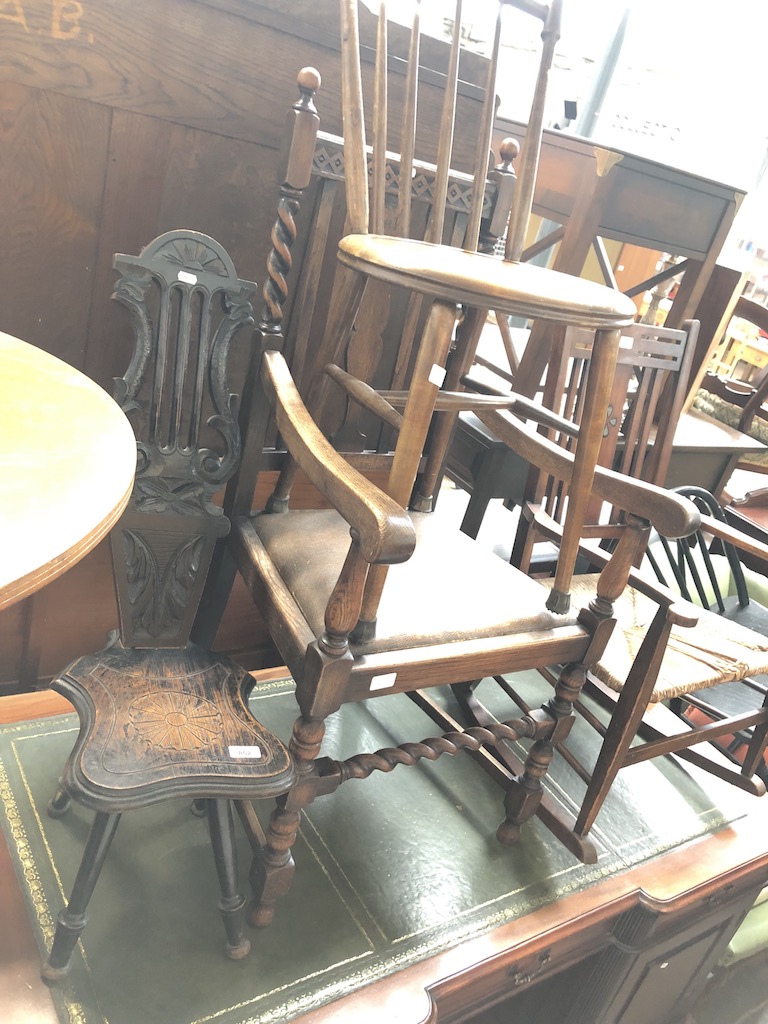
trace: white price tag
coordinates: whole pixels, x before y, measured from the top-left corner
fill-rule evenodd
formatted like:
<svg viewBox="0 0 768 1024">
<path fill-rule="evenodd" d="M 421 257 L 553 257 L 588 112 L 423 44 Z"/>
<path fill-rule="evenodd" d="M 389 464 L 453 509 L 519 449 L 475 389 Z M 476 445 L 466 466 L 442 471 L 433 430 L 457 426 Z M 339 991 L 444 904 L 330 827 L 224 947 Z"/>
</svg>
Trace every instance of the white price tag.
<svg viewBox="0 0 768 1024">
<path fill-rule="evenodd" d="M 438 388 L 442 387 L 446 374 L 446 370 L 434 363 L 429 375 L 428 380 Z"/>
<path fill-rule="evenodd" d="M 373 676 L 369 685 L 369 689 L 371 692 L 391 688 L 395 683 L 397 675 L 398 674 L 395 672 Z"/>
<path fill-rule="evenodd" d="M 262 757 L 260 746 L 229 746 L 229 756 L 234 759 L 245 759 L 256 760 Z"/>
<path fill-rule="evenodd" d="M 184 283 L 188 284 L 193 285 L 197 283 L 197 276 L 191 273 L 184 271 L 179 271 L 177 275 L 178 280 Z"/>
</svg>

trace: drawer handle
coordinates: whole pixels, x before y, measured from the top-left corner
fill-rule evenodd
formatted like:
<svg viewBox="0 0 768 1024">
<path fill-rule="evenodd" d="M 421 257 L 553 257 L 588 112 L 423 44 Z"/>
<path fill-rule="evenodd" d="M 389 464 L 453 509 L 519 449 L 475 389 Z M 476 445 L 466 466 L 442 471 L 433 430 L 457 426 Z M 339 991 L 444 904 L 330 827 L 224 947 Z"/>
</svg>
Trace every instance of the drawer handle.
<svg viewBox="0 0 768 1024">
<path fill-rule="evenodd" d="M 547 948 L 539 954 L 539 963 L 536 968 L 526 973 L 520 971 L 517 965 L 510 967 L 508 971 L 508 976 L 515 987 L 527 984 L 543 973 L 551 961 L 551 949 Z"/>
</svg>

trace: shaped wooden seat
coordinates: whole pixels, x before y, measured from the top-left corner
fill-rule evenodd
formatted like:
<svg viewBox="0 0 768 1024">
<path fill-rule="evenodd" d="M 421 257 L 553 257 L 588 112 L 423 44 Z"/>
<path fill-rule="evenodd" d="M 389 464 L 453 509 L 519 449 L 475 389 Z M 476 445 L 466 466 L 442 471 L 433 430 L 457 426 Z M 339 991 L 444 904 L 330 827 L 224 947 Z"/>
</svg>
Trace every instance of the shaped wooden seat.
<svg viewBox="0 0 768 1024">
<path fill-rule="evenodd" d="M 53 817 L 64 814 L 72 798 L 97 812 L 68 904 L 59 916 L 53 944 L 42 975 L 53 983 L 67 973 L 75 944 L 86 923 L 86 909 L 123 811 L 178 797 L 195 798 L 207 812 L 212 845 L 222 893 L 220 905 L 227 935 L 226 952 L 237 959 L 250 951 L 243 930 L 244 899 L 238 888 L 232 805 L 236 800 L 254 849 L 260 845 L 259 827 L 248 801 L 279 796 L 295 782 L 293 761 L 283 745 L 252 717 L 246 701 L 255 681 L 233 661 L 188 642 L 215 544 L 229 530 L 229 521 L 212 500 L 238 466 L 240 439 L 227 377 L 228 352 L 234 333 L 251 325 L 254 284 L 239 280 L 225 250 L 211 238 L 195 232 L 174 231 L 153 240 L 138 257 L 116 256 L 115 265 L 121 275 L 115 295 L 130 311 L 137 341 L 131 365 L 116 387 L 117 398 L 136 426 L 138 465 L 131 503 L 111 535 L 121 625 L 102 651 L 76 659 L 51 683 L 72 702 L 81 718 L 80 733 L 49 809 Z"/>
</svg>

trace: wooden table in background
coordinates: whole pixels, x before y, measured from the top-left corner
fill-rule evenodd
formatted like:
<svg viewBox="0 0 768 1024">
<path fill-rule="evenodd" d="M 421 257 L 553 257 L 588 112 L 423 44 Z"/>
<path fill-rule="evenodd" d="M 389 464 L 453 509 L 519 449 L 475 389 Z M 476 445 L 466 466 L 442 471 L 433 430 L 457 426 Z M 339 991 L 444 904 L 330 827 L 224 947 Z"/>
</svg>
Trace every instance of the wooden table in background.
<svg viewBox="0 0 768 1024">
<path fill-rule="evenodd" d="M 766 451 L 766 447 L 762 442 L 718 421 L 695 408 L 683 414 L 675 431 L 672 454 L 665 484 L 669 488 L 687 485 L 697 485 L 710 491 L 717 496 L 744 455 Z"/>
<path fill-rule="evenodd" d="M 130 496 L 136 462 L 135 438 L 125 415 L 107 393 L 78 370 L 37 348 L 0 331 L 0 585 L 0 609 L 13 604 L 62 574 L 92 549 L 105 536 L 118 519 Z"/>
</svg>

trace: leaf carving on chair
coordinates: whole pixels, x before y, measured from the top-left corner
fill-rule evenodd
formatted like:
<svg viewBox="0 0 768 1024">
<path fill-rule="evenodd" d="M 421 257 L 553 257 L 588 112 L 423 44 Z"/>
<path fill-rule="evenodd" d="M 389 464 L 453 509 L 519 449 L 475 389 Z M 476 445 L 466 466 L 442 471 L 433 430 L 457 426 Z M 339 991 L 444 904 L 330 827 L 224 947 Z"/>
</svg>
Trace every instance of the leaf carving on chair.
<svg viewBox="0 0 768 1024">
<path fill-rule="evenodd" d="M 128 413 L 138 408 L 137 397 L 153 347 L 151 320 L 147 303 L 147 295 L 152 283 L 152 276 L 146 268 L 128 265 L 123 271 L 112 297 L 122 303 L 128 310 L 132 321 L 134 333 L 134 350 L 130 364 L 124 376 L 114 378 L 114 398 L 124 412 Z"/>
<path fill-rule="evenodd" d="M 125 730 L 131 730 L 149 747 L 162 748 L 180 751 L 201 749 L 222 734 L 223 726 L 222 716 L 214 704 L 198 696 L 181 691 L 160 691 L 145 694 L 135 700 L 128 709 L 128 723 Z"/>
<path fill-rule="evenodd" d="M 123 533 L 128 594 L 133 615 L 134 633 L 154 638 L 174 633 L 183 619 L 199 572 L 206 539 L 199 535 L 186 538 L 162 564 L 152 544 L 138 532 L 125 529 Z"/>
</svg>

